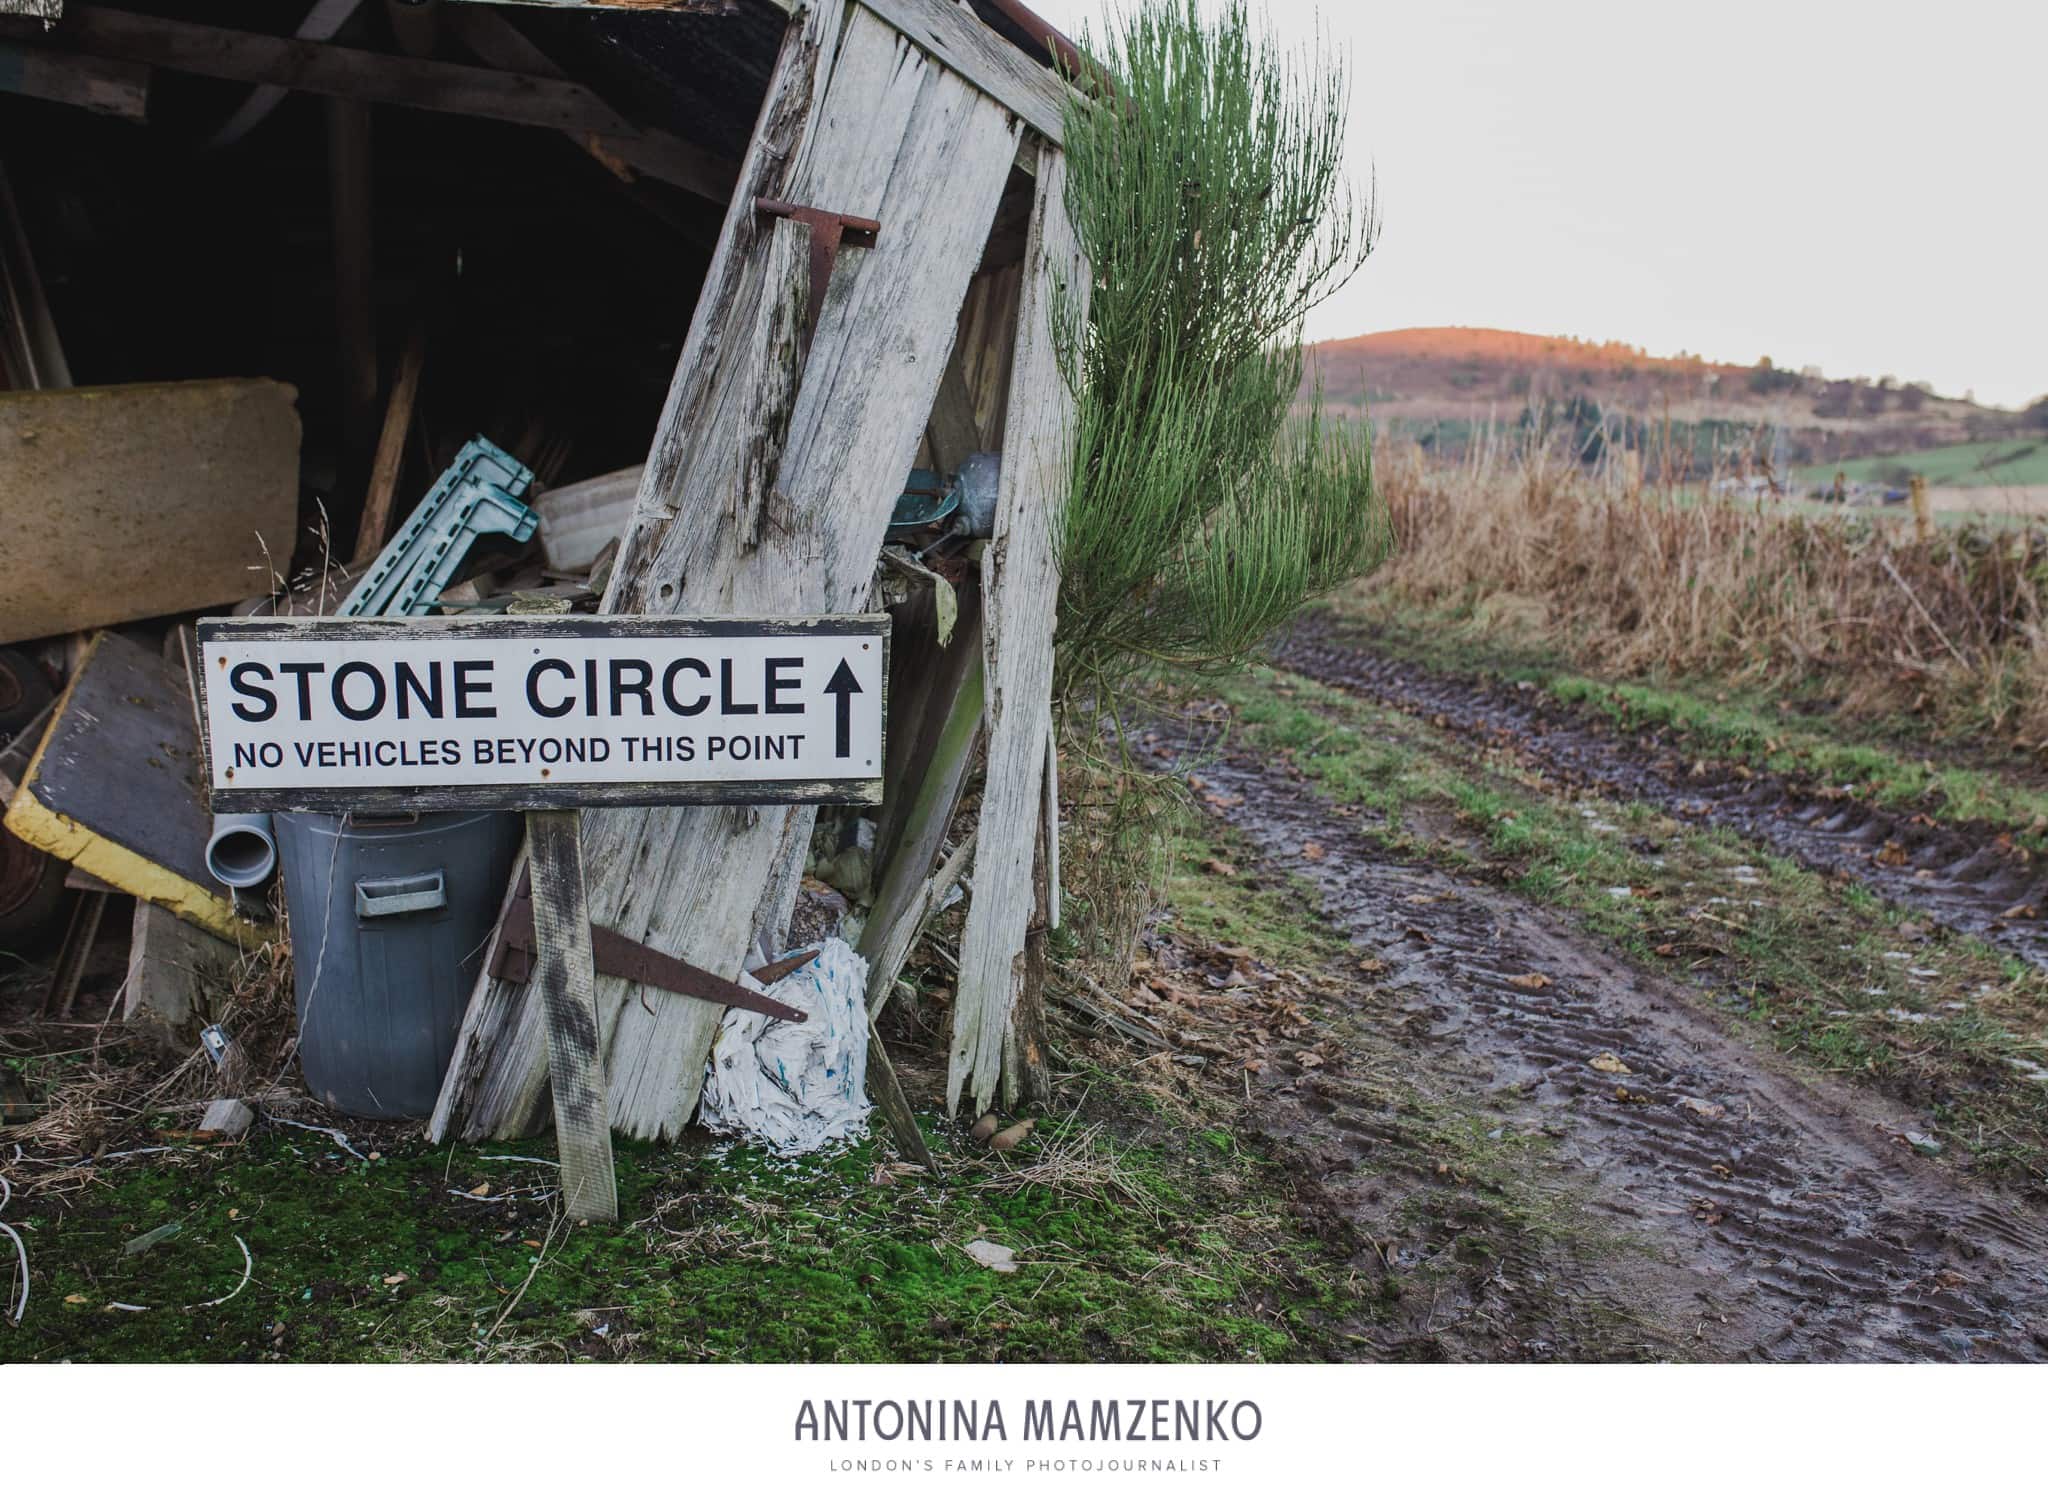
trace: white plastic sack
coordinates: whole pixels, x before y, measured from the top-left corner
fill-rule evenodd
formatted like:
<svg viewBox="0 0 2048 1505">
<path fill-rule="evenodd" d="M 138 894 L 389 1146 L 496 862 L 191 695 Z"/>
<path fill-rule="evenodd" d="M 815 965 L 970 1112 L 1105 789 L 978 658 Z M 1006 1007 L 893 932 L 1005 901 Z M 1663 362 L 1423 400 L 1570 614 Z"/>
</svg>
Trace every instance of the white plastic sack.
<svg viewBox="0 0 2048 1505">
<path fill-rule="evenodd" d="M 801 1023 L 774 1019 L 750 1010 L 728 1009 L 711 1053 L 702 1097 L 701 1122 L 714 1133 L 748 1137 L 781 1155 L 800 1156 L 840 1140 L 857 1140 L 866 1134 L 871 1107 L 864 1090 L 869 1028 L 865 1004 L 868 963 L 835 936 L 820 943 L 818 957 L 763 991 L 809 1016 Z"/>
</svg>

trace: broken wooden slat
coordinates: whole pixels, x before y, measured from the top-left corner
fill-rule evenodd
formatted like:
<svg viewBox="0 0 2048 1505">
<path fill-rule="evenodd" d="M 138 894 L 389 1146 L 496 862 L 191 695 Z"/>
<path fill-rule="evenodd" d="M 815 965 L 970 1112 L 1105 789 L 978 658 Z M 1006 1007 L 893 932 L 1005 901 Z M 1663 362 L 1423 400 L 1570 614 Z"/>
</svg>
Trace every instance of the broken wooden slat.
<svg viewBox="0 0 2048 1505">
<path fill-rule="evenodd" d="M 870 963 L 870 1013 L 877 1011 L 931 910 L 928 882 L 970 771 L 979 739 L 985 702 L 979 609 L 975 605 L 932 674 L 937 687 L 915 738 L 925 744 L 892 792 L 902 811 L 889 831 L 878 832 L 875 850 L 880 867 L 875 899 L 862 929 L 860 952 Z"/>
<path fill-rule="evenodd" d="M 962 299 L 1015 153 L 1019 127 L 997 103 L 923 56 L 867 11 L 826 3 L 790 29 L 680 360 L 606 602 L 607 611 L 852 611 L 865 602 L 886 523 L 932 402 Z M 590 904 L 598 922 L 726 976 L 736 975 L 762 927 L 784 912 L 796 865 L 783 859 L 812 812 L 762 807 L 609 811 L 588 817 Z M 639 1137 L 673 1137 L 694 1111 L 717 1018 L 702 1010 L 627 1008 L 633 989 L 601 978 L 598 993 L 616 1126 Z M 530 1132 L 545 1113 L 545 1065 L 524 991 L 488 980 L 479 985 L 432 1128 L 469 1137 Z M 807 356 L 800 346 L 809 291 L 808 230 L 753 214 L 759 196 L 880 220 L 878 246 L 842 253 Z"/>
<path fill-rule="evenodd" d="M 91 112 L 137 121 L 146 119 L 151 73 L 146 66 L 81 56 L 0 42 L 0 91 L 83 108 Z"/>
<path fill-rule="evenodd" d="M 0 494 L 5 507 L 5 564 L 0 569 L 0 641 L 9 642 L 196 609 L 247 597 L 288 566 L 297 527 L 299 424 L 292 387 L 268 380 L 226 380 L 0 393 Z"/>
<path fill-rule="evenodd" d="M 945 894 L 964 876 L 975 846 L 976 834 L 970 832 L 939 868 L 917 884 L 899 909 L 884 916 L 878 903 L 862 930 L 862 940 L 873 949 L 862 953 L 870 959 L 869 991 L 867 1005 L 871 1023 L 878 1018 L 918 937 L 943 902 Z M 902 869 L 906 875 L 914 870 L 907 866 Z"/>
<path fill-rule="evenodd" d="M 995 534 L 984 557 L 984 641 L 987 665 L 988 751 L 974 889 L 962 941 L 947 1089 L 949 1112 L 966 1096 L 979 1115 L 999 1091 L 1020 1093 L 1020 1084 L 1002 1082 L 1005 1042 L 1024 977 L 1024 945 L 1034 906 L 1033 876 L 1049 733 L 1055 599 L 1058 591 L 1057 536 L 1067 491 L 1075 404 L 1055 347 L 1054 304 L 1061 288 L 1085 318 L 1086 264 L 1064 206 L 1064 160 L 1046 146 L 1037 171 L 1038 197 L 1026 256 Z"/>
<path fill-rule="evenodd" d="M 941 758 L 963 777 L 976 749 L 982 706 L 981 596 L 977 579 L 952 588 L 955 618 L 948 642 L 939 644 L 937 587 L 920 592 L 891 611 L 891 680 L 886 744 L 885 801 L 878 813 L 872 853 L 872 875 L 881 886 L 907 830 L 926 831 L 925 872 L 935 858 L 952 811 L 932 808 L 934 794 L 942 805 L 958 794 L 930 787 L 931 772 Z"/>
<path fill-rule="evenodd" d="M 532 811 L 527 818 L 527 848 L 537 962 L 535 981 L 546 1020 L 548 1057 L 565 1214 L 572 1219 L 617 1220 L 617 1196 L 605 1078 L 595 1011 L 595 969 L 581 855 L 578 811 Z"/>
<path fill-rule="evenodd" d="M 915 1161 L 934 1177 L 940 1174 L 936 1158 L 925 1143 L 906 1094 L 878 1032 L 871 1028 L 866 1062 L 868 1091 L 871 1100 L 879 1106 L 902 1153 Z"/>
</svg>

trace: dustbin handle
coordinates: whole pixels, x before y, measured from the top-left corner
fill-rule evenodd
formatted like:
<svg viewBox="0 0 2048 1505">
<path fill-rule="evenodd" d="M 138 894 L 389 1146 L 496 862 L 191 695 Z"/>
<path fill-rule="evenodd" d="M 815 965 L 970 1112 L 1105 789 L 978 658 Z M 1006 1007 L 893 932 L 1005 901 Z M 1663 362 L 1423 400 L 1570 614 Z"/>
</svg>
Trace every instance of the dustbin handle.
<svg viewBox="0 0 2048 1505">
<path fill-rule="evenodd" d="M 355 884 L 355 907 L 358 917 L 371 918 L 441 909 L 446 906 L 444 870 L 397 877 L 360 879 Z"/>
</svg>

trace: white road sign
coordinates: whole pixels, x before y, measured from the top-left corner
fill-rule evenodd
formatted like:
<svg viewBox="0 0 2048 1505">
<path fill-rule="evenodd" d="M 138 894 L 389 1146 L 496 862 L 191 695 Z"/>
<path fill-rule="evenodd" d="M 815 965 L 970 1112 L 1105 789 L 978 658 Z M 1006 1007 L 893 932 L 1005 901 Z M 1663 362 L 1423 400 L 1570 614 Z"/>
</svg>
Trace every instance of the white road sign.
<svg viewBox="0 0 2048 1505">
<path fill-rule="evenodd" d="M 788 619 L 564 616 L 392 619 L 208 619 L 199 626 L 213 803 L 218 811 L 298 809 L 376 812 L 454 808 L 567 808 L 586 805 L 685 803 L 871 803 L 881 796 L 888 618 L 880 615 Z"/>
</svg>

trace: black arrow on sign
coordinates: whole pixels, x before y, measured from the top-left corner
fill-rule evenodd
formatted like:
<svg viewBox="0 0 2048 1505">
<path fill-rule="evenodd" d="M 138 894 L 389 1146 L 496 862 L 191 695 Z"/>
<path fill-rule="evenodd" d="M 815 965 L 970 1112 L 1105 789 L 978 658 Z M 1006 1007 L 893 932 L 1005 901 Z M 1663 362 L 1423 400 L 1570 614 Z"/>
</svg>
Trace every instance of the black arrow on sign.
<svg viewBox="0 0 2048 1505">
<path fill-rule="evenodd" d="M 851 756 L 851 729 L 850 700 L 852 696 L 861 692 L 861 688 L 851 668 L 849 660 L 843 660 L 824 688 L 824 694 L 837 697 L 836 718 L 836 756 L 843 759 Z"/>
</svg>

